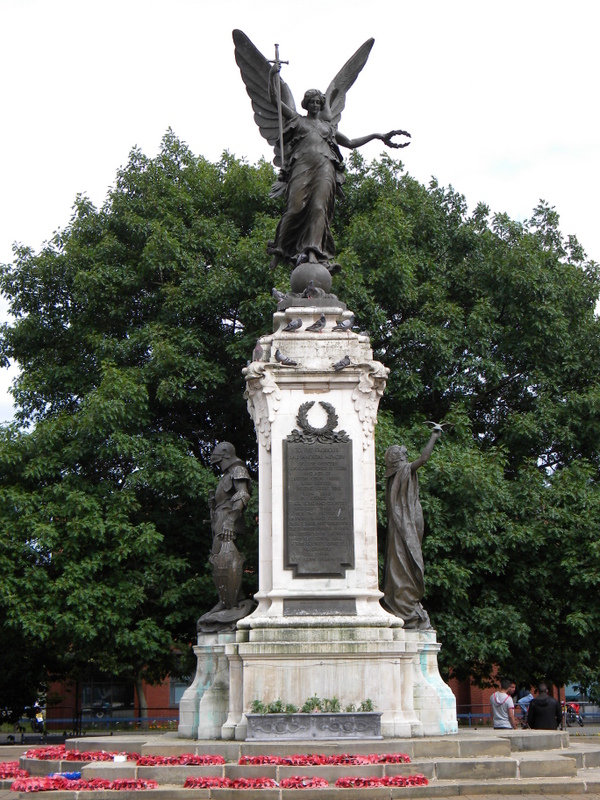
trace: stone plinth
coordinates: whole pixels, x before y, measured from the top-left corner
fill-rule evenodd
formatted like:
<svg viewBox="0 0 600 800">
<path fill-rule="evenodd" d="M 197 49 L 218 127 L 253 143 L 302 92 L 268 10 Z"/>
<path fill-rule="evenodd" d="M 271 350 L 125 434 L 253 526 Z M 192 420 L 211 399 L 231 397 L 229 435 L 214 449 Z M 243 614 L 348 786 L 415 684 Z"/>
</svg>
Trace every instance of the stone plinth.
<svg viewBox="0 0 600 800">
<path fill-rule="evenodd" d="M 436 635 L 403 630 L 403 621 L 385 611 L 379 603 L 374 434 L 379 400 L 385 388 L 388 370 L 373 358 L 367 334 L 332 330 L 338 321 L 350 318 L 352 312 L 320 306 L 287 308 L 274 315 L 274 333 L 261 339 L 263 358 L 246 369 L 248 407 L 254 421 L 259 445 L 259 585 L 257 610 L 238 624 L 236 651 L 242 663 L 244 712 L 255 699 L 267 703 L 279 700 L 300 706 L 309 696 L 338 697 L 343 705 L 370 699 L 381 716 L 381 733 L 386 737 L 422 736 L 429 729 L 437 734 L 457 732 L 454 697 L 438 675 Z M 318 334 L 306 330 L 324 314 L 327 323 Z M 303 325 L 292 333 L 284 330 L 292 319 L 300 319 Z M 243 716 L 234 735 L 244 739 L 246 722 Z M 296 362 L 288 367 L 281 358 Z"/>
<path fill-rule="evenodd" d="M 216 739 L 222 738 L 222 728 L 227 721 L 230 701 L 230 669 L 229 661 L 225 653 L 226 644 L 235 640 L 235 633 L 231 632 L 198 634 L 198 644 L 193 648 L 197 659 L 197 668 L 194 680 L 184 693 L 180 702 L 180 711 L 178 735 L 183 738 Z"/>
<path fill-rule="evenodd" d="M 364 700 L 370 699 L 381 716 L 381 732 L 384 737 L 407 737 L 422 735 L 422 726 L 413 708 L 413 661 L 417 655 L 414 643 L 407 644 L 401 621 L 389 616 L 389 620 L 368 623 L 354 618 L 289 618 L 282 620 L 253 620 L 238 632 L 237 650 L 243 665 L 244 701 L 245 711 L 256 698 L 267 704 L 278 699 L 300 706 L 312 695 L 328 698 L 338 697 L 343 706 L 350 704 L 357 706 Z M 246 738 L 244 717 L 236 730 L 236 738 Z"/>
<path fill-rule="evenodd" d="M 436 632 L 404 631 L 403 621 L 381 608 L 378 574 L 374 427 L 389 370 L 373 359 L 368 336 L 348 330 L 334 330 L 336 323 L 352 316 L 338 305 L 326 306 L 322 297 L 319 303 L 289 307 L 274 314 L 274 333 L 260 338 L 261 361 L 254 361 L 245 369 L 247 405 L 255 425 L 259 449 L 259 586 L 256 611 L 238 622 L 235 639 L 199 642 L 199 674 L 182 699 L 180 734 L 208 738 L 221 738 L 244 740 L 247 734 L 247 715 L 254 700 L 267 704 L 280 700 L 301 707 L 309 697 L 338 698 L 343 707 L 370 699 L 381 716 L 381 734 L 385 737 L 414 737 L 457 732 L 456 707 L 453 695 L 438 674 Z M 306 330 L 325 316 L 319 332 Z M 283 330 L 294 319 L 295 333 Z"/>
<path fill-rule="evenodd" d="M 388 370 L 373 359 L 368 337 L 351 332 L 332 332 L 335 322 L 351 315 L 338 309 L 296 307 L 274 314 L 275 334 L 261 338 L 264 361 L 252 363 L 246 370 L 248 407 L 256 427 L 259 448 L 259 590 L 255 597 L 259 605 L 250 618 L 254 627 L 259 619 L 272 620 L 309 616 L 351 616 L 372 621 L 389 619 L 389 615 L 381 608 L 378 581 L 374 432 L 378 403 L 385 386 Z M 314 480 L 305 480 L 309 488 L 285 480 L 291 469 L 290 451 L 297 445 L 288 438 L 296 431 L 306 434 L 297 421 L 302 412 L 311 431 L 329 426 L 334 434 L 345 433 L 346 442 L 306 444 L 305 451 L 331 449 L 331 461 L 341 458 L 338 453 L 344 446 L 346 474 L 351 483 L 351 498 L 339 487 L 340 475 L 325 461 L 322 471 L 323 490 L 317 497 Z M 297 507 L 301 500 L 306 508 L 306 539 L 312 540 L 305 555 L 306 569 L 289 559 L 289 548 L 301 538 L 298 531 L 290 530 L 289 504 Z M 349 561 L 347 550 L 340 547 L 343 531 L 332 524 L 331 516 L 340 513 L 348 520 L 353 552 Z M 333 560 L 342 548 L 340 567 L 317 575 L 310 560 Z M 305 330 L 323 314 L 328 319 L 324 331 L 312 334 Z M 302 319 L 303 325 L 297 333 L 287 333 L 282 329 L 293 319 Z M 291 367 L 276 362 L 276 352 L 297 363 Z M 337 372 L 333 365 L 348 356 L 351 364 Z M 331 509 L 329 499 L 339 505 Z M 294 513 L 295 524 L 302 523 Z"/>
</svg>

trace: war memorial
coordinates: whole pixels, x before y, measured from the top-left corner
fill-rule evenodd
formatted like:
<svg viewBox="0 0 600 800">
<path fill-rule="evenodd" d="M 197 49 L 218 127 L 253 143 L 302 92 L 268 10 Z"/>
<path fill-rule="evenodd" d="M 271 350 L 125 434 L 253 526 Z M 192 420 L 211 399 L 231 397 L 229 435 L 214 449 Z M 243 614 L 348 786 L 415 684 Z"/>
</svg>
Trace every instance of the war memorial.
<svg viewBox="0 0 600 800">
<path fill-rule="evenodd" d="M 330 225 L 344 177 L 340 147 L 355 148 L 375 138 L 394 148 L 403 130 L 349 139 L 337 130 L 346 95 L 365 63 L 373 42 L 368 40 L 337 74 L 325 93 L 310 89 L 301 103 L 307 115 L 296 112 L 294 100 L 279 74 L 282 61 L 265 59 L 241 31 L 234 31 L 235 55 L 262 135 L 273 145 L 280 174 L 272 194 L 285 196 L 285 207 L 273 241 L 264 244 L 274 262 L 290 264 L 289 288 L 273 289 L 275 309 L 244 371 L 247 407 L 255 427 L 258 452 L 259 589 L 252 598 L 242 594 L 244 516 L 254 487 L 243 457 L 227 440 L 215 445 L 210 461 L 221 476 L 209 501 L 212 547 L 210 556 L 217 603 L 197 620 L 196 675 L 180 702 L 178 732 L 75 739 L 22 754 L 18 765 L 32 776 L 8 785 L 21 796 L 32 791 L 76 789 L 81 798 L 96 790 L 130 792 L 149 788 L 166 798 L 231 798 L 243 793 L 246 798 L 310 796 L 380 798 L 589 794 L 597 797 L 600 787 L 600 748 L 592 742 L 570 741 L 567 731 L 458 728 L 455 697 L 439 675 L 437 657 L 441 645 L 424 607 L 423 514 L 419 499 L 418 470 L 427 463 L 447 426 L 432 421 L 429 442 L 413 461 L 401 443 L 390 446 L 385 453 L 387 535 L 383 579 L 380 587 L 377 550 L 375 435 L 379 402 L 385 391 L 389 371 L 373 357 L 368 333 L 355 328 L 353 312 L 335 296 L 333 278 L 339 270 Z M 330 707 L 311 714 L 307 699 L 329 698 Z M 82 772 L 71 772 L 78 761 Z"/>
<path fill-rule="evenodd" d="M 242 564 L 234 541 L 243 528 L 243 513 L 249 497 L 249 474 L 230 443 L 216 446 L 212 460 L 222 474 L 211 505 L 213 577 L 220 601 L 198 621 L 197 674 L 180 703 L 179 736 L 198 739 L 414 737 L 453 734 L 458 731 L 454 695 L 438 674 L 437 657 L 440 645 L 421 601 L 424 592 L 422 555 L 423 517 L 418 495 L 417 469 L 428 459 L 444 427 L 432 422 L 431 439 L 418 459 L 410 463 L 405 447 L 392 446 L 386 454 L 388 532 L 384 583 L 380 590 L 378 576 L 375 458 L 374 436 L 379 401 L 385 390 L 388 370 L 373 358 L 368 333 L 355 330 L 353 313 L 332 291 L 334 276 L 339 270 L 330 226 L 336 197 L 343 196 L 344 167 L 340 147 L 354 149 L 376 138 L 390 147 L 406 147 L 406 131 L 396 130 L 351 139 L 337 130 L 347 94 L 366 62 L 374 40 L 368 40 L 344 65 L 324 93 L 309 89 L 301 102 L 306 114 L 297 112 L 292 94 L 280 76 L 281 60 L 268 61 L 241 31 L 234 31 L 235 55 L 260 132 L 274 148 L 280 172 L 271 194 L 285 196 L 285 207 L 273 241 L 265 243 L 274 265 L 282 261 L 291 266 L 288 291 L 274 290 L 273 330 L 260 338 L 245 372 L 247 406 L 255 426 L 259 456 L 259 589 L 253 600 L 239 596 Z M 269 706 L 279 700 L 297 708 L 314 696 L 339 699 L 342 708 L 360 708 L 368 698 L 376 714 L 319 715 L 317 727 L 312 715 L 250 715 L 253 701 Z"/>
</svg>

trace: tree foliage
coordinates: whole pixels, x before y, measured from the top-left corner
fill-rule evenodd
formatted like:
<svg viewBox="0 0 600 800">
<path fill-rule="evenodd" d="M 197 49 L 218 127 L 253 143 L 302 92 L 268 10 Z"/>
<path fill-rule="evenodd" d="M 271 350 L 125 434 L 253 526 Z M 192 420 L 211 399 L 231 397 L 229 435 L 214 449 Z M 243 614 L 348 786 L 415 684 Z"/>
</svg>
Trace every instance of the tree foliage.
<svg viewBox="0 0 600 800">
<path fill-rule="evenodd" d="M 206 496 L 215 479 L 207 458 L 216 441 L 230 440 L 254 470 L 257 444 L 243 397 L 242 369 L 258 337 L 269 330 L 274 308 L 270 286 L 286 287 L 286 269 L 269 272 L 264 243 L 274 234 L 278 210 L 267 196 L 274 173 L 266 162 L 251 166 L 226 154 L 217 165 L 195 156 L 169 131 L 154 160 L 134 149 L 101 210 L 78 196 L 70 223 L 37 254 L 25 247 L 16 247 L 14 263 L 3 267 L 0 282 L 15 319 L 0 331 L 0 357 L 19 361 L 22 371 L 14 386 L 18 419 L 0 437 L 0 519 L 2 524 L 0 605 L 6 610 L 6 625 L 55 658 L 69 675 L 93 666 L 112 674 L 157 680 L 174 671 L 183 672 L 197 617 L 213 604 L 214 592 L 207 563 L 210 537 Z M 563 238 L 554 209 L 541 202 L 527 222 L 518 223 L 479 204 L 470 214 L 464 198 L 451 188 L 419 184 L 387 157 L 369 164 L 352 154 L 344 202 L 336 209 L 335 236 L 343 269 L 333 289 L 370 332 L 375 356 L 391 369 L 377 432 L 378 464 L 388 444 L 402 441 L 415 457 L 426 441 L 425 419 L 448 420 L 455 423 L 422 472 L 421 495 L 426 517 L 426 605 L 442 642 L 445 668 L 486 680 L 496 663 L 522 680 L 592 678 L 599 659 L 600 505 L 598 486 L 600 443 L 600 330 L 594 311 L 600 288 L 598 272 L 573 237 Z M 254 588 L 256 496 L 247 541 L 247 590 Z M 382 542 L 386 525 L 379 502 Z"/>
</svg>

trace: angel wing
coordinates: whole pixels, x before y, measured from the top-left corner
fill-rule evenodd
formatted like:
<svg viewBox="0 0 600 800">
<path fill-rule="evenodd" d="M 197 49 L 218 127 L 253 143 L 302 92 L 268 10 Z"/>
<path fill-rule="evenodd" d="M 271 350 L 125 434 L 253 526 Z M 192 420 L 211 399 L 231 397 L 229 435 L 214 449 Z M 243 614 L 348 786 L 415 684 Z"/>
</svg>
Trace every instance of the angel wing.
<svg viewBox="0 0 600 800">
<path fill-rule="evenodd" d="M 330 121 L 337 126 L 341 117 L 341 114 L 345 106 L 347 92 L 354 83 L 360 72 L 366 63 L 374 43 L 374 39 L 371 38 L 364 43 L 344 65 L 331 82 L 325 94 L 330 108 L 331 117 Z"/>
<path fill-rule="evenodd" d="M 235 58 L 237 63 L 254 111 L 254 119 L 259 128 L 261 134 L 275 150 L 274 165 L 281 166 L 281 155 L 279 141 L 278 113 L 276 104 L 270 100 L 268 86 L 271 66 L 268 61 L 241 30 L 235 29 L 232 34 L 235 47 Z M 291 91 L 285 82 L 280 80 L 282 101 L 292 109 L 296 111 L 294 100 Z"/>
</svg>

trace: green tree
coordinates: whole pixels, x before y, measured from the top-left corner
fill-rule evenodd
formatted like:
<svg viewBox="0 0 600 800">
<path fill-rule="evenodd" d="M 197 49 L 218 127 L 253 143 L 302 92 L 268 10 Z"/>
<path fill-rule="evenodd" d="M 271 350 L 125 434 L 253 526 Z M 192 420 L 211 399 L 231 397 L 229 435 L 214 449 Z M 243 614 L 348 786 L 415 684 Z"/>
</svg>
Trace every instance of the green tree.
<svg viewBox="0 0 600 800">
<path fill-rule="evenodd" d="M 425 189 L 387 159 L 369 166 L 357 157 L 338 235 L 342 243 L 344 298 L 371 331 L 376 356 L 391 369 L 378 428 L 379 464 L 389 443 L 404 442 L 415 457 L 428 439 L 422 421 L 447 419 L 455 423 L 454 431 L 439 444 L 422 477 L 422 500 L 426 515 L 426 605 L 443 643 L 441 662 L 460 677 L 490 678 L 495 664 L 524 681 L 545 678 L 561 683 L 598 664 L 596 595 L 600 579 L 598 498 L 600 369 L 600 324 L 594 312 L 600 288 L 597 264 L 588 262 L 574 236 L 562 239 L 555 210 L 541 202 L 528 222 L 515 223 L 502 214 L 492 217 L 482 204 L 469 215 L 464 197 L 433 182 Z"/>
<path fill-rule="evenodd" d="M 207 457 L 216 442 L 227 438 L 256 467 L 256 442 L 243 397 L 242 369 L 258 337 L 269 330 L 274 307 L 270 286 L 286 287 L 287 269 L 269 272 L 264 243 L 274 235 L 278 209 L 268 197 L 274 170 L 264 162 L 252 167 L 226 154 L 217 165 L 195 156 L 170 131 L 154 160 L 134 149 L 101 210 L 79 196 L 70 222 L 38 255 L 21 246 L 0 274 L 0 289 L 9 301 L 15 321 L 1 329 L 0 356 L 23 367 L 14 389 L 18 422 L 4 429 L 0 439 L 1 602 L 7 610 L 6 623 L 32 643 L 51 649 L 66 674 L 77 675 L 89 667 L 138 680 L 158 680 L 170 672 L 185 672 L 197 617 L 213 604 L 215 595 L 207 562 L 210 540 L 206 496 L 215 479 Z M 427 437 L 422 421 L 448 419 L 455 424 L 423 471 L 421 495 L 426 517 L 427 606 L 443 644 L 445 669 L 486 680 L 495 664 L 526 680 L 541 676 L 557 681 L 586 676 L 598 662 L 599 580 L 600 325 L 593 312 L 600 286 L 598 273 L 573 237 L 563 239 L 554 210 L 542 202 L 527 222 L 517 223 L 480 205 L 470 214 L 463 197 L 452 189 L 420 185 L 389 158 L 369 164 L 352 154 L 344 202 L 336 207 L 335 236 L 343 269 L 333 288 L 370 332 L 375 356 L 391 369 L 377 433 L 378 463 L 387 445 L 401 441 L 416 455 Z M 256 495 L 249 518 L 247 590 L 254 588 Z M 379 502 L 382 542 L 386 524 Z"/>
<path fill-rule="evenodd" d="M 4 268 L 0 282 L 17 321 L 2 333 L 2 356 L 19 361 L 23 371 L 16 382 L 17 424 L 4 429 L 0 446 L 0 511 L 4 533 L 2 598 L 8 608 L 8 622 L 34 642 L 43 642 L 62 658 L 63 669 L 76 677 L 90 668 L 135 680 L 142 700 L 141 682 L 188 670 L 197 616 L 215 601 L 207 560 L 211 542 L 207 493 L 216 481 L 207 457 L 217 441 L 227 439 L 254 461 L 256 440 L 244 405 L 242 369 L 273 300 L 264 291 L 268 272 L 258 257 L 270 222 L 264 215 L 272 173 L 265 164 L 254 168 L 226 157 L 217 166 L 196 158 L 169 133 L 155 161 L 135 150 L 101 211 L 84 198 L 78 198 L 71 222 L 37 255 L 18 247 L 14 264 Z M 257 548 L 250 536 L 249 555 Z M 255 301 L 259 285 L 264 297 Z M 250 571 L 249 588 L 256 582 Z"/>
</svg>

